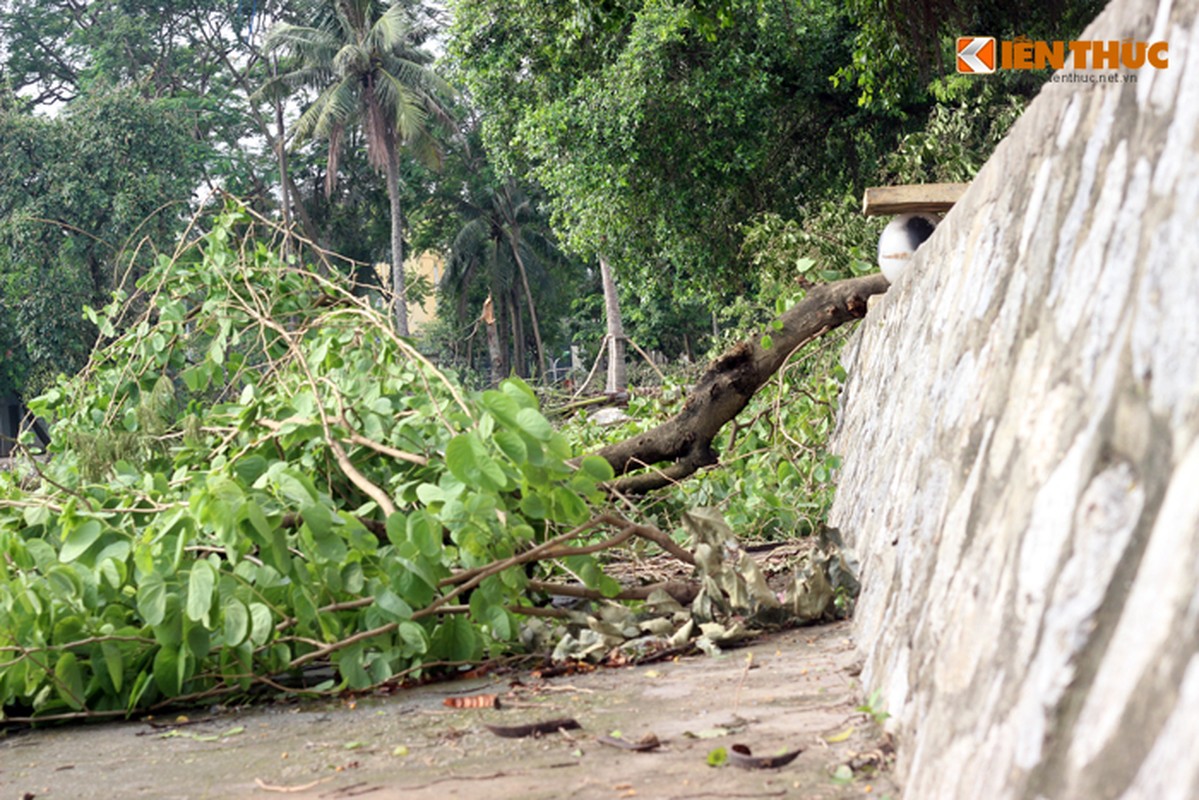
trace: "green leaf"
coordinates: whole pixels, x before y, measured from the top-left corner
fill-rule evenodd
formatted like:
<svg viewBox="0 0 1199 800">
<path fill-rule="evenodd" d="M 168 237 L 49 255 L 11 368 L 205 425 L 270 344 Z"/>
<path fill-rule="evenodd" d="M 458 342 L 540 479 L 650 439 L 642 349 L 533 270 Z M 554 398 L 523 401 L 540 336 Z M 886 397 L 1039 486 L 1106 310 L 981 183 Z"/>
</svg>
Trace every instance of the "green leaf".
<svg viewBox="0 0 1199 800">
<path fill-rule="evenodd" d="M 347 553 L 347 548 L 344 540 L 332 530 L 333 524 L 332 515 L 326 507 L 314 504 L 305 508 L 302 513 L 307 528 L 315 545 L 315 554 L 322 561 L 332 563 L 339 563 L 343 561 Z"/>
<path fill-rule="evenodd" d="M 355 643 L 334 654 L 333 659 L 337 666 L 338 670 L 350 689 L 357 690 L 365 689 L 371 686 L 373 682 L 363 666 L 363 643 Z"/>
<path fill-rule="evenodd" d="M 206 627 L 209 623 L 209 614 L 213 599 L 213 592 L 216 582 L 216 572 L 207 561 L 199 560 L 194 563 L 190 571 L 188 582 L 186 610 L 187 617 L 193 621 L 202 622 Z"/>
<path fill-rule="evenodd" d="M 518 378 L 507 378 L 500 385 L 500 389 L 504 394 L 513 399 L 522 407 L 527 408 L 536 408 L 537 404 L 536 395 L 528 385 Z"/>
<path fill-rule="evenodd" d="M 421 503 L 427 506 L 446 502 L 449 498 L 443 488 L 433 483 L 424 483 L 417 486 L 416 491 L 417 497 Z"/>
<path fill-rule="evenodd" d="M 181 598 L 178 592 L 167 592 L 165 613 L 162 623 L 153 627 L 154 634 L 157 641 L 164 646 L 177 647 L 181 644 L 183 636 L 183 625 L 184 617 Z"/>
<path fill-rule="evenodd" d="M 71 562 L 83 555 L 100 536 L 102 532 L 102 527 L 99 521 L 92 519 L 88 519 L 71 530 L 67 535 L 60 552 L 59 557 L 62 562 L 67 563 Z"/>
<path fill-rule="evenodd" d="M 258 455 L 252 455 L 236 461 L 231 467 L 240 481 L 247 486 L 251 485 L 266 472 L 268 465 L 266 459 Z M 252 387 L 246 386 L 247 390 Z"/>
<path fill-rule="evenodd" d="M 528 459 L 528 449 L 525 444 L 525 440 L 516 432 L 508 430 L 501 430 L 494 433 L 493 440 L 503 453 L 516 464 L 524 464 Z"/>
<path fill-rule="evenodd" d="M 253 540 L 262 547 L 270 542 L 273 529 L 266 517 L 260 505 L 252 498 L 247 498 L 242 508 L 242 513 L 245 519 L 249 522 L 254 533 L 258 534 Z"/>
<path fill-rule="evenodd" d="M 80 710 L 84 707 L 85 694 L 82 676 L 77 657 L 73 652 L 67 651 L 59 656 L 55 664 L 56 689 L 59 697 L 73 709 Z"/>
<path fill-rule="evenodd" d="M 136 603 L 138 612 L 147 625 L 153 626 L 161 625 L 165 616 L 167 601 L 167 585 L 160 574 L 153 573 L 143 578 L 137 590 Z"/>
<path fill-rule="evenodd" d="M 418 623 L 410 621 L 404 621 L 399 624 L 398 632 L 405 645 L 407 651 L 417 655 L 422 655 L 427 652 L 430 643 L 428 635 L 424 628 Z"/>
<path fill-rule="evenodd" d="M 207 363 L 205 362 L 196 365 L 185 370 L 180 374 L 189 391 L 193 393 L 199 393 L 207 389 L 211 380 L 211 374 Z"/>
<path fill-rule="evenodd" d="M 624 588 L 620 582 L 604 573 L 600 573 L 597 589 L 606 597 L 611 598 L 615 597 L 622 592 Z"/>
<path fill-rule="evenodd" d="M 140 702 L 142 697 L 151 684 L 152 678 L 151 672 L 143 671 L 138 673 L 135 679 L 127 702 L 125 708 L 127 712 L 131 712 Z"/>
<path fill-rule="evenodd" d="M 123 661 L 120 647 L 115 641 L 103 641 L 101 645 L 101 650 L 106 669 L 115 691 L 119 693 L 122 687 L 124 675 L 123 670 Z"/>
<path fill-rule="evenodd" d="M 600 456 L 590 455 L 584 457 L 580 463 L 580 470 L 599 482 L 609 481 L 614 478 L 614 470 L 608 461 Z"/>
<path fill-rule="evenodd" d="M 727 749 L 723 747 L 718 747 L 709 752 L 706 759 L 706 763 L 712 767 L 719 767 L 724 765 L 728 760 L 728 756 Z"/>
<path fill-rule="evenodd" d="M 519 627 L 515 624 L 513 615 L 500 605 L 489 605 L 484 613 L 483 620 L 488 626 L 493 637 L 501 641 L 509 641 L 516 633 Z"/>
<path fill-rule="evenodd" d="M 483 393 L 481 400 L 482 405 L 500 422 L 508 428 L 519 428 L 520 426 L 517 420 L 517 415 L 521 409 L 521 405 L 513 398 L 501 392 L 493 390 L 488 390 Z"/>
<path fill-rule="evenodd" d="M 435 516 L 424 510 L 420 510 L 409 516 L 407 524 L 407 537 L 409 541 L 415 544 L 421 554 L 430 559 L 439 559 L 442 555 L 444 548 L 441 523 Z"/>
<path fill-rule="evenodd" d="M 555 510 L 555 519 L 571 524 L 579 524 L 586 520 L 589 514 L 586 504 L 575 492 L 561 486 L 555 488 L 552 493 L 553 503 Z"/>
<path fill-rule="evenodd" d="M 281 494 L 297 506 L 303 508 L 317 501 L 316 492 L 310 480 L 290 469 L 283 469 L 275 477 L 275 484 Z"/>
<path fill-rule="evenodd" d="M 182 663 L 178 650 L 172 647 L 161 647 L 155 656 L 153 664 L 153 676 L 155 683 L 163 694 L 169 697 L 174 697 L 180 694 L 182 682 L 180 671 Z"/>
<path fill-rule="evenodd" d="M 550 440 L 553 435 L 554 431 L 549 422 L 535 408 L 523 408 L 518 413 L 516 418 L 520 429 L 536 439 L 544 442 Z"/>
<path fill-rule="evenodd" d="M 251 621 L 250 640 L 256 646 L 261 646 L 267 642 L 274 629 L 273 622 L 273 616 L 269 607 L 259 602 L 252 602 L 249 606 Z"/>
<path fill-rule="evenodd" d="M 467 485 L 493 491 L 503 488 L 507 483 L 505 474 L 502 469 L 489 454 L 486 447 L 473 431 L 456 436 L 446 447 L 446 465 L 454 476 Z"/>
<path fill-rule="evenodd" d="M 431 651 L 440 658 L 455 661 L 475 661 L 481 652 L 481 643 L 474 627 L 467 618 L 460 616 L 449 616 L 435 630 L 431 638 Z"/>
<path fill-rule="evenodd" d="M 65 565 L 56 565 L 45 571 L 46 581 L 51 590 L 60 598 L 67 601 L 75 601 L 83 592 L 83 585 L 75 569 Z"/>
<path fill-rule="evenodd" d="M 386 532 L 389 540 L 393 545 L 398 545 L 407 540 L 408 531 L 410 524 L 406 515 L 402 512 L 397 511 L 388 516 L 385 525 Z"/>
<path fill-rule="evenodd" d="M 184 641 L 186 645 L 186 651 L 197 661 L 203 659 L 211 651 L 211 636 L 209 630 L 203 625 L 188 622 L 186 626 Z"/>
<path fill-rule="evenodd" d="M 544 519 L 548 514 L 549 509 L 544 498 L 539 494 L 530 492 L 526 494 L 521 498 L 520 505 L 521 512 L 527 517 L 533 519 Z"/>
<path fill-rule="evenodd" d="M 236 598 L 228 598 L 223 607 L 223 644 L 227 647 L 237 647 L 250 636 L 250 611 L 244 602 Z"/>
<path fill-rule="evenodd" d="M 309 504 L 302 509 L 301 516 L 312 532 L 318 539 L 329 534 L 333 525 L 333 517 L 328 508 L 319 504 Z"/>
<path fill-rule="evenodd" d="M 397 622 L 411 619 L 413 612 L 413 608 L 394 592 L 389 589 L 383 589 L 375 598 L 376 605 L 388 620 Z"/>
</svg>

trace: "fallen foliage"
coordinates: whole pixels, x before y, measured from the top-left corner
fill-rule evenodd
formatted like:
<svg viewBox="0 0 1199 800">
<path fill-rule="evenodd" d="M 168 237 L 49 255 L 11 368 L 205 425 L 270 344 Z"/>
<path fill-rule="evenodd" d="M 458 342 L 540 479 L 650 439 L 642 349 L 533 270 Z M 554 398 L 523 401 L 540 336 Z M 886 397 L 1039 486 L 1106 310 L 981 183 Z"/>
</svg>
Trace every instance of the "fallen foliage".
<svg viewBox="0 0 1199 800">
<path fill-rule="evenodd" d="M 700 513 L 705 534 L 693 553 L 653 526 L 629 519 L 606 506 L 614 471 L 604 457 L 579 456 L 542 415 L 534 393 L 517 379 L 472 395 L 391 330 L 387 317 L 347 285 L 283 259 L 267 243 L 268 228 L 233 205 L 139 281 L 137 291 L 89 314 L 106 338 L 86 369 L 29 403 L 54 429 L 49 462 L 21 458 L 21 468 L 0 478 L 0 719 L 24 721 L 129 715 L 135 711 L 267 690 L 316 694 L 365 689 L 445 666 L 470 664 L 515 650 L 554 647 L 561 658 L 607 658 L 611 664 L 696 640 L 705 650 L 746 636 L 746 624 L 717 621 L 730 616 L 778 624 L 802 606 L 827 616 L 836 597 L 826 569 L 847 566 L 834 546 L 820 552 L 780 600 L 736 553 L 733 531 Z M 700 570 L 691 613 L 663 586 L 637 591 L 604 574 L 598 555 L 633 541 L 643 541 Z M 592 606 L 566 610 L 547 603 L 556 594 L 570 594 Z M 636 610 L 604 598 L 640 600 Z"/>
</svg>

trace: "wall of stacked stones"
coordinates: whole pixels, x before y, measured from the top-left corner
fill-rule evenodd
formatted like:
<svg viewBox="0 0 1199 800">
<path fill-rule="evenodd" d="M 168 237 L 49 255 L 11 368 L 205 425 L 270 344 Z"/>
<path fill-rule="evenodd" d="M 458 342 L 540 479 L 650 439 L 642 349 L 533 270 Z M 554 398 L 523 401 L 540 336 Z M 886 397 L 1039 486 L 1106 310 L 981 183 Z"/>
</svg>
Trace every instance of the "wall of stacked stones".
<svg viewBox="0 0 1199 800">
<path fill-rule="evenodd" d="M 867 692 L 877 689 L 899 739 L 898 770 L 908 798 L 1199 798 L 1199 30 L 1196 0 L 1172 3 L 1115 0 L 1080 38 L 1169 42 L 1169 68 L 1137 70 L 1135 83 L 1048 83 L 904 274 L 861 323 L 844 355 L 849 374 L 836 442 L 844 461 L 832 518 L 862 560 L 864 586 L 855 621 Z"/>
</svg>

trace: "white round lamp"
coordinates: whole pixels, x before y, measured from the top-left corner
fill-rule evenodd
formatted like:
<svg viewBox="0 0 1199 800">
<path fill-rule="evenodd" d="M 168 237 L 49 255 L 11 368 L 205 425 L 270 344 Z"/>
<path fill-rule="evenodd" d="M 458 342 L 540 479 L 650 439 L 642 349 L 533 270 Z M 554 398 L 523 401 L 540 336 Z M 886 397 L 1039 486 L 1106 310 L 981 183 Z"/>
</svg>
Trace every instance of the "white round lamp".
<svg viewBox="0 0 1199 800">
<path fill-rule="evenodd" d="M 912 255 L 922 243 L 930 237 L 939 221 L 936 216 L 920 213 L 909 213 L 896 216 L 886 227 L 879 240 L 878 263 L 881 270 L 890 283 L 894 284 L 907 266 Z"/>
</svg>

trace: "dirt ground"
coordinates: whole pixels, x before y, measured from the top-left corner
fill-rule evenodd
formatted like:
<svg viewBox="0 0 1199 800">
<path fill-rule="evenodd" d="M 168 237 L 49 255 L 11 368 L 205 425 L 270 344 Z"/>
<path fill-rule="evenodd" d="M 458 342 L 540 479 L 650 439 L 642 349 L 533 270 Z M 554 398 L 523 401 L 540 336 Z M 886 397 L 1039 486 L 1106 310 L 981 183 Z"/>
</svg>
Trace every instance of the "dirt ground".
<svg viewBox="0 0 1199 800">
<path fill-rule="evenodd" d="M 871 717 L 854 709 L 863 703 L 846 623 L 771 634 L 747 648 L 649 665 L 539 680 L 523 672 L 427 686 L 383 697 L 258 707 L 232 712 L 190 712 L 185 726 L 162 727 L 177 718 L 16 731 L 0 734 L 0 800 L 15 798 L 257 798 L 415 800 L 463 797 L 534 798 L 899 798 L 890 774 L 890 745 Z M 785 767 L 753 770 L 707 764 L 711 751 L 740 744 L 759 756 L 803 748 L 802 754 Z M 576 719 L 581 728 L 534 738 L 500 738 L 483 725 L 515 726 L 562 718 Z M 629 741 L 652 732 L 662 744 L 652 752 L 631 752 L 603 744 L 596 738 L 616 732 Z M 498 694 L 501 708 L 449 708 L 446 699 Z"/>
</svg>

